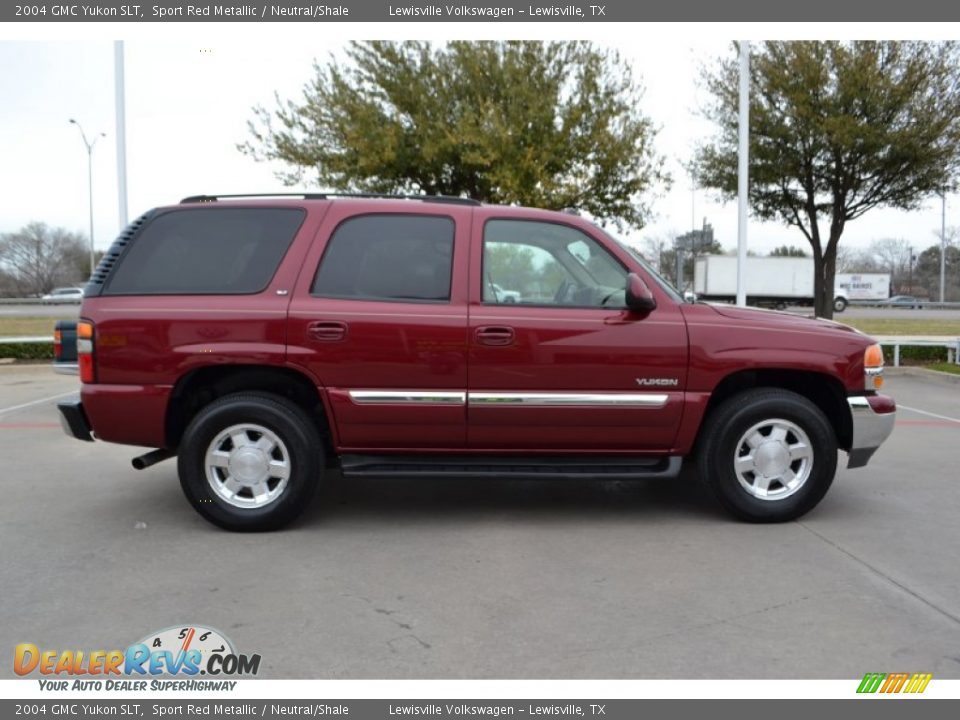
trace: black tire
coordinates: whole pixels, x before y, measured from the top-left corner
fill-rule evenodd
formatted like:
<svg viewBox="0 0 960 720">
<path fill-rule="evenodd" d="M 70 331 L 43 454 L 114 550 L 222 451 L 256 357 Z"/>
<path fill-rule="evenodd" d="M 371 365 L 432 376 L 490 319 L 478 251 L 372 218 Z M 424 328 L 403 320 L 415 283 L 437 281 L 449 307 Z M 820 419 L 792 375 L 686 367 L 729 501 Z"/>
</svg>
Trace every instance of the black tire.
<svg viewBox="0 0 960 720">
<path fill-rule="evenodd" d="M 837 297 L 834 301 L 834 311 L 840 313 L 844 312 L 848 305 L 848 301 L 842 297 Z"/>
<path fill-rule="evenodd" d="M 789 521 L 804 515 L 819 503 L 829 489 L 835 475 L 837 462 L 837 442 L 833 428 L 821 410 L 806 398 L 793 392 L 775 388 L 760 388 L 745 391 L 724 401 L 705 420 L 698 443 L 697 461 L 700 478 L 709 487 L 726 510 L 741 520 L 766 523 Z M 805 480 L 792 490 L 778 479 L 771 483 L 772 492 L 768 499 L 761 499 L 743 485 L 735 468 L 735 462 L 743 452 L 750 456 L 739 460 L 750 460 L 752 451 L 740 441 L 758 425 L 761 436 L 768 421 L 771 428 L 793 425 L 806 435 L 812 455 L 804 466 L 802 460 L 791 460 L 787 470 L 794 478 L 805 473 L 794 471 L 809 468 Z M 764 480 L 748 470 L 743 475 L 748 486 L 755 487 Z M 789 444 L 790 436 L 795 440 L 789 451 L 801 445 L 791 430 L 784 441 Z"/>
<path fill-rule="evenodd" d="M 178 453 L 178 471 L 182 489 L 195 510 L 206 519 L 219 527 L 233 531 L 268 531 L 278 529 L 290 523 L 305 509 L 317 488 L 324 465 L 324 449 L 317 426 L 304 410 L 289 400 L 273 394 L 249 392 L 232 394 L 218 399 L 200 410 L 186 429 Z M 264 427 L 283 443 L 275 447 L 269 459 L 276 457 L 287 460 L 288 472 L 285 486 L 280 488 L 281 480 L 270 478 L 277 496 L 260 507 L 236 507 L 216 491 L 207 476 L 206 461 L 207 451 L 220 434 L 230 428 L 244 424 Z M 237 494 L 234 501 L 253 502 L 241 496 Z M 258 437 L 257 432 L 246 435 L 250 439 Z"/>
</svg>

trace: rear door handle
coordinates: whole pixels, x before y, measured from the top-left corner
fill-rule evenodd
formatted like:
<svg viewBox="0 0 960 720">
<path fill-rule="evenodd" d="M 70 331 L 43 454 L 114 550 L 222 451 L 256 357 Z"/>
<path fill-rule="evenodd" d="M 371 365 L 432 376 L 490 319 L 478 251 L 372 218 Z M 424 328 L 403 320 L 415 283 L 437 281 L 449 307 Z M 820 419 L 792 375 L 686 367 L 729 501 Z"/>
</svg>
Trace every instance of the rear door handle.
<svg viewBox="0 0 960 720">
<path fill-rule="evenodd" d="M 339 321 L 315 321 L 309 323 L 307 327 L 307 333 L 310 339 L 322 342 L 338 342 L 346 339 L 348 327 L 346 323 Z"/>
<path fill-rule="evenodd" d="M 505 326 L 489 326 L 485 327 L 479 327 L 475 332 L 476 341 L 480 344 L 491 346 L 504 346 L 513 344 L 515 337 L 515 332 L 513 328 Z"/>
</svg>

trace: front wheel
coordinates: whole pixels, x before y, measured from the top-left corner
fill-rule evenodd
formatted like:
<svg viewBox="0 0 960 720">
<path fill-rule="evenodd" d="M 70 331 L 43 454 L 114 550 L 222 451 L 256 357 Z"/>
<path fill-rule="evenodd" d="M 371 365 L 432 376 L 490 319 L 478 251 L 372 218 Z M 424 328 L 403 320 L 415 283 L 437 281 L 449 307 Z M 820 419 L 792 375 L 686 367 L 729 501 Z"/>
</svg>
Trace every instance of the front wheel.
<svg viewBox="0 0 960 720">
<path fill-rule="evenodd" d="M 783 389 L 767 388 L 746 391 L 726 400 L 705 421 L 698 454 L 699 476 L 712 490 L 723 507 L 738 518 L 753 522 L 782 522 L 800 517 L 817 505 L 829 489 L 836 471 L 837 443 L 833 429 L 821 410 L 805 397 Z"/>
<path fill-rule="evenodd" d="M 232 531 L 261 531 L 278 529 L 296 518 L 307 505 L 317 487 L 323 462 L 323 447 L 315 424 L 303 409 L 283 397 L 265 393 L 237 393 L 220 398 L 201 410 L 186 429 L 178 454 L 178 470 L 182 489 L 196 511 L 212 523 Z"/>
<path fill-rule="evenodd" d="M 844 312 L 848 305 L 848 301 L 842 297 L 837 297 L 834 301 L 834 312 Z"/>
</svg>

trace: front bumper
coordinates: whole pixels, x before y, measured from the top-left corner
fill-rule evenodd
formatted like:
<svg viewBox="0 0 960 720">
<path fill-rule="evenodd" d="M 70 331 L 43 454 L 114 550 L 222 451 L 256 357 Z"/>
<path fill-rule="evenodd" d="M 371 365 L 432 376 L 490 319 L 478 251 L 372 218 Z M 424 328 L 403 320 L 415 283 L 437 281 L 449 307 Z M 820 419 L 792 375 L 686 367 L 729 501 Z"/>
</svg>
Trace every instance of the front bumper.
<svg viewBox="0 0 960 720">
<path fill-rule="evenodd" d="M 893 431 L 896 417 L 896 406 L 894 400 L 886 395 L 853 396 L 847 398 L 852 418 L 852 441 L 848 456 L 848 468 L 858 468 L 866 465 L 874 453 Z"/>
<path fill-rule="evenodd" d="M 57 406 L 60 414 L 60 422 L 66 434 L 77 439 L 91 442 L 94 440 L 89 422 L 84 411 L 81 401 L 78 399 L 59 402 Z"/>
</svg>

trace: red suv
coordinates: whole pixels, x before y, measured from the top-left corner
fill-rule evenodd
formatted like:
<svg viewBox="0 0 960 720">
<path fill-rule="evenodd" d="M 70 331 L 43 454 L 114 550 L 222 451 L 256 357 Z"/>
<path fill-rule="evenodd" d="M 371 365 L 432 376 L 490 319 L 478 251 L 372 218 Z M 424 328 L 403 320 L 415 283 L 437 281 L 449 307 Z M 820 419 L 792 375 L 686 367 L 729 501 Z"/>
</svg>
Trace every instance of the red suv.
<svg viewBox="0 0 960 720">
<path fill-rule="evenodd" d="M 305 507 L 326 468 L 338 464 L 343 476 L 473 476 L 639 478 L 677 476 L 682 458 L 696 454 L 700 475 L 726 509 L 746 521 L 784 521 L 814 508 L 834 480 L 838 448 L 848 453 L 848 467 L 862 467 L 894 427 L 895 403 L 881 393 L 883 357 L 878 345 L 847 326 L 764 311 L 686 301 L 634 251 L 576 214 L 486 205 L 460 198 L 306 195 L 293 197 L 196 197 L 148 212 L 129 226 L 109 250 L 88 285 L 77 330 L 81 398 L 59 405 L 65 429 L 73 437 L 157 448 L 133 461 L 138 469 L 176 455 L 182 488 L 198 513 L 231 531 L 273 529 L 288 523 Z"/>
</svg>

